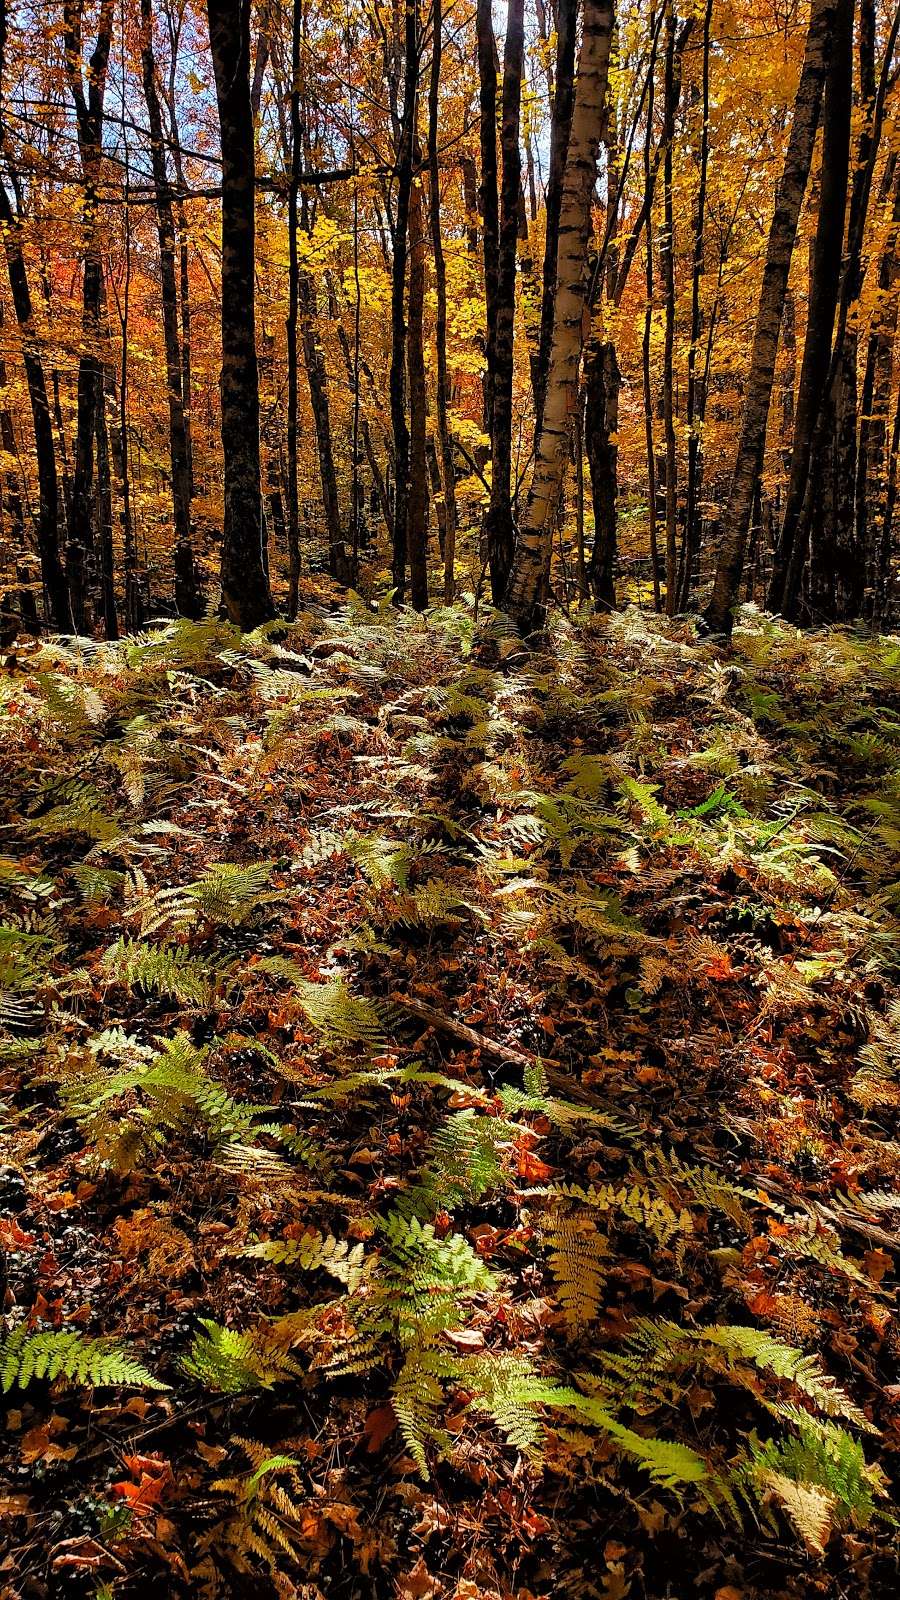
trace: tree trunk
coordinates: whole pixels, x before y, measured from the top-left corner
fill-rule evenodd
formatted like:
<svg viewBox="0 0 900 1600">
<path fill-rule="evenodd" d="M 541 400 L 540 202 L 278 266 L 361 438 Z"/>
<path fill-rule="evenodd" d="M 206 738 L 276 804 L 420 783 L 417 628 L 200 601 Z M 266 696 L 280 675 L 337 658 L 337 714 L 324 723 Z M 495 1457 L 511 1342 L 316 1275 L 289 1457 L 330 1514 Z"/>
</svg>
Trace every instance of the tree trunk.
<svg viewBox="0 0 900 1600">
<path fill-rule="evenodd" d="M 828 370 L 840 282 L 849 168 L 853 70 L 853 0 L 838 0 L 823 107 L 822 171 L 808 304 L 807 325 L 797 398 L 790 477 L 767 603 L 770 610 L 777 611 L 790 604 L 787 579 L 805 493 L 814 436 Z"/>
<path fill-rule="evenodd" d="M 591 207 L 605 107 L 613 12 L 611 0 L 586 0 L 574 107 L 561 206 L 555 315 L 545 405 L 531 486 L 509 584 L 507 606 L 522 631 L 528 633 L 543 620 L 549 585 L 553 525 L 569 454 L 569 426 L 577 395 L 587 283 L 587 251 L 591 226 Z"/>
<path fill-rule="evenodd" d="M 97 546 L 94 485 L 94 452 L 98 412 L 103 403 L 102 319 L 103 277 L 97 214 L 101 167 L 105 93 L 113 20 L 113 0 L 101 0 L 96 45 L 89 61 L 87 94 L 82 76 L 82 46 L 83 0 L 64 0 L 64 41 L 66 72 L 76 115 L 76 126 L 83 181 L 82 226 L 83 275 L 82 296 L 82 336 L 84 348 L 78 364 L 77 414 L 70 539 L 76 548 L 75 567 L 85 573 Z M 81 632 L 87 625 L 82 599 L 84 583 L 80 584 L 76 625 Z"/>
<path fill-rule="evenodd" d="M 701 331 L 700 285 L 705 272 L 705 219 L 709 153 L 710 85 L 710 41 L 713 0 L 706 0 L 702 36 L 701 129 L 697 201 L 694 222 L 691 286 L 691 322 L 687 382 L 687 418 L 688 448 L 683 555 L 679 600 L 682 609 L 687 605 L 691 590 L 693 568 L 700 549 L 701 533 L 698 505 L 701 476 L 701 435 L 698 425 L 698 414 L 703 408 L 702 396 L 698 395 L 697 360 Z"/>
<path fill-rule="evenodd" d="M 442 52 L 442 25 L 441 0 L 434 0 L 432 61 L 429 88 L 428 148 L 429 174 L 429 210 L 436 300 L 435 339 L 436 363 L 436 428 L 444 522 L 444 599 L 447 604 L 452 603 L 455 593 L 454 567 L 457 524 L 455 476 L 448 420 L 449 384 L 447 366 L 447 312 L 446 271 L 441 230 L 440 178 L 438 152 L 439 122 L 439 93 Z"/>
<path fill-rule="evenodd" d="M 408 551 L 410 476 L 410 433 L 406 413 L 405 383 L 407 352 L 407 328 L 405 302 L 410 203 L 413 175 L 419 60 L 419 17 L 418 0 L 406 0 L 404 38 L 404 100 L 396 167 L 396 206 L 393 233 L 392 292 L 392 337 L 389 388 L 394 460 L 393 575 L 396 602 L 401 604 L 405 597 Z"/>
<path fill-rule="evenodd" d="M 486 322 L 484 393 L 484 431 L 491 438 L 493 433 L 497 306 L 499 274 L 499 200 L 497 150 L 497 62 L 492 20 L 492 0 L 477 0 L 476 35 L 479 81 L 481 180 L 480 189 Z"/>
<path fill-rule="evenodd" d="M 115 569 L 113 534 L 113 522 L 109 432 L 106 412 L 105 393 L 101 391 L 100 404 L 96 412 L 97 500 L 97 519 L 100 566 L 100 585 L 105 638 L 112 640 L 118 639 L 119 632 L 115 598 Z"/>
<path fill-rule="evenodd" d="M 550 137 L 549 169 L 545 197 L 545 244 L 538 367 L 538 379 L 535 395 L 535 428 L 537 436 L 541 425 L 553 331 L 560 211 L 574 100 L 574 73 L 578 0 L 557 0 L 556 13 L 557 50 Z"/>
<path fill-rule="evenodd" d="M 655 181 L 655 169 L 651 154 L 653 126 L 657 28 L 651 12 L 652 44 L 648 75 L 646 126 L 643 156 L 644 186 L 644 202 L 646 210 L 645 283 L 645 303 L 642 338 L 642 377 L 648 488 L 648 537 L 655 611 L 659 612 L 661 608 L 656 510 L 657 494 L 653 404 L 650 354 L 654 296 L 654 272 L 652 210 Z"/>
<path fill-rule="evenodd" d="M 897 394 L 888 460 L 884 518 L 881 542 L 881 556 L 877 580 L 875 603 L 875 622 L 882 626 L 890 612 L 893 544 L 893 522 L 898 490 L 898 462 L 900 458 L 900 393 Z"/>
<path fill-rule="evenodd" d="M 674 413 L 675 276 L 674 250 L 673 153 L 675 110 L 675 44 L 676 38 L 674 0 L 666 0 L 666 40 L 664 74 L 663 184 L 664 220 L 660 251 L 664 296 L 663 408 L 665 453 L 666 535 L 666 615 L 675 615 L 677 599 L 677 475 L 678 465 Z"/>
<path fill-rule="evenodd" d="M 737 602 L 755 485 L 762 468 L 768 416 L 787 282 L 801 208 L 806 190 L 829 58 L 830 42 L 840 0 L 813 0 L 803 65 L 795 103 L 792 125 L 768 240 L 735 466 L 725 515 L 712 596 L 703 618 L 708 628 L 716 633 L 731 634 L 733 608 Z"/>
<path fill-rule="evenodd" d="M 588 574 L 596 608 L 605 611 L 614 609 L 616 604 L 615 567 L 617 548 L 616 510 L 618 447 L 617 443 L 620 373 L 614 343 L 607 341 L 593 347 L 585 364 L 586 413 L 585 430 L 595 524 L 595 534 Z"/>
<path fill-rule="evenodd" d="M 417 175 L 413 182 L 410 199 L 410 242 L 407 356 L 410 424 L 410 480 L 408 522 L 408 550 L 410 574 L 410 601 L 415 610 L 424 611 L 428 604 L 427 536 L 428 532 L 428 489 L 426 447 L 427 406 L 423 327 L 425 283 L 425 233 L 423 213 L 421 178 Z"/>
<path fill-rule="evenodd" d="M 863 119 L 854 160 L 845 256 L 831 356 L 811 456 L 814 466 L 827 458 L 829 431 L 839 426 L 841 436 L 837 443 L 840 495 L 833 496 L 832 505 L 842 509 L 841 523 L 819 522 L 813 530 L 813 515 L 819 500 L 814 486 L 805 495 L 785 581 L 784 607 L 786 614 L 795 614 L 804 564 L 815 536 L 821 546 L 815 553 L 817 604 L 837 607 L 827 615 L 848 619 L 862 600 L 860 553 L 855 549 L 852 498 L 855 471 L 856 363 L 856 318 L 854 310 L 860 299 L 864 274 L 863 248 L 866 222 L 884 124 L 886 103 L 893 79 L 893 61 L 900 24 L 900 7 L 895 7 L 884 49 L 880 74 L 875 72 L 875 42 L 876 22 L 874 0 L 863 0 L 860 13 L 859 44 L 861 96 Z"/>
<path fill-rule="evenodd" d="M 332 435 L 327 372 L 324 355 L 318 332 L 317 296 L 314 284 L 308 272 L 300 270 L 298 279 L 299 301 L 304 357 L 315 429 L 329 557 L 329 572 L 338 583 L 346 584 L 351 580 L 343 534 Z M 304 233 L 312 233 L 305 196 L 301 204 L 301 217 Z"/>
<path fill-rule="evenodd" d="M 490 505 L 486 525 L 492 592 L 495 604 L 502 604 L 512 563 L 514 540 L 512 504 L 512 408 L 517 246 L 521 189 L 521 163 L 519 139 L 522 76 L 524 55 L 524 0 L 509 0 L 504 57 L 501 127 L 502 175 L 498 277 L 495 328 Z"/>
<path fill-rule="evenodd" d="M 263 559 L 259 424 L 259 381 L 256 355 L 254 252 L 255 243 L 254 138 L 250 91 L 250 0 L 206 0 L 220 124 L 222 157 L 222 325 L 221 426 L 224 463 L 224 520 L 221 565 L 222 600 L 227 616 L 243 630 L 252 629 L 275 614 Z"/>
<path fill-rule="evenodd" d="M 162 311 L 169 418 L 169 439 L 175 543 L 176 603 L 180 612 L 194 618 L 202 615 L 203 604 L 193 559 L 191 536 L 191 490 L 188 443 L 182 392 L 183 370 L 179 336 L 176 276 L 176 235 L 171 190 L 168 178 L 153 43 L 152 0 L 141 0 L 141 52 L 143 85 L 148 114 L 160 260 Z"/>
<path fill-rule="evenodd" d="M 74 625 L 69 590 L 60 554 L 58 484 L 52 423 L 44 370 L 36 328 L 18 217 L 12 208 L 4 183 L 0 180 L 0 220 L 12 301 L 22 343 L 23 360 L 32 416 L 35 444 L 39 499 L 37 533 L 42 577 L 49 621 L 59 632 L 71 631 Z M 0 94 L 1 98 L 7 27 L 5 0 L 0 0 Z M 5 130 L 0 97 L 0 154 L 5 154 Z"/>
<path fill-rule="evenodd" d="M 287 450 L 289 582 L 288 617 L 295 618 L 298 610 L 300 565 L 298 474 L 298 339 L 299 287 L 298 232 L 299 179 L 302 168 L 301 92 L 300 79 L 302 19 L 302 0 L 294 0 L 292 22 L 290 109 L 290 178 L 288 196 L 289 303 L 286 325 L 287 371 Z"/>
<path fill-rule="evenodd" d="M 897 332 L 899 279 L 898 244 L 900 237 L 900 161 L 892 151 L 886 179 L 894 188 L 891 222 L 878 265 L 878 297 L 867 344 L 865 373 L 860 408 L 856 509 L 856 543 L 870 580 L 877 609 L 888 472 L 889 437 L 888 430 L 894 374 L 894 346 Z"/>
</svg>

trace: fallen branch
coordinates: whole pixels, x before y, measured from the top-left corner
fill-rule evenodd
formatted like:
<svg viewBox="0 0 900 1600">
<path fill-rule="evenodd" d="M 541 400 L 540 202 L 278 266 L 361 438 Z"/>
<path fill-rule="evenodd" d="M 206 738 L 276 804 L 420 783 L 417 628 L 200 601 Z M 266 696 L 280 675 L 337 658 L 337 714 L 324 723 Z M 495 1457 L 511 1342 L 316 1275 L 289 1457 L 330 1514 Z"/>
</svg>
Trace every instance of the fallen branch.
<svg viewBox="0 0 900 1600">
<path fill-rule="evenodd" d="M 485 1055 L 506 1064 L 526 1070 L 542 1069 L 550 1085 L 580 1102 L 595 1105 L 596 1099 L 550 1061 L 491 1039 L 470 1026 L 421 1001 L 395 992 L 390 998 L 391 1002 L 436 1030 L 449 1034 Z"/>
</svg>

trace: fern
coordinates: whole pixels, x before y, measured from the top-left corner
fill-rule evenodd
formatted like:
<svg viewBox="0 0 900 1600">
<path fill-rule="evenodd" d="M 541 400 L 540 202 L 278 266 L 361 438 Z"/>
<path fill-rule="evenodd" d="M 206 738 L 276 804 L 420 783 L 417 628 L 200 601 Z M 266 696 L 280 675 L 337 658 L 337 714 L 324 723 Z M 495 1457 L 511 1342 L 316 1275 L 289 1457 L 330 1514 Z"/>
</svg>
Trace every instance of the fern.
<svg viewBox="0 0 900 1600">
<path fill-rule="evenodd" d="M 572 1184 L 556 1184 L 546 1189 L 526 1191 L 553 1206 L 574 1202 L 604 1215 L 640 1226 L 653 1235 L 660 1245 L 666 1245 L 679 1236 L 686 1237 L 693 1235 L 693 1224 L 689 1215 L 683 1211 L 679 1212 L 665 1199 L 643 1182 L 634 1180 L 628 1182 L 583 1186 Z"/>
<path fill-rule="evenodd" d="M 745 1202 L 755 1201 L 757 1197 L 752 1191 L 733 1184 L 724 1178 L 711 1166 L 685 1164 L 673 1153 L 654 1146 L 643 1155 L 643 1177 L 657 1188 L 672 1204 L 681 1209 L 687 1202 L 707 1211 L 718 1211 L 727 1216 L 746 1232 L 750 1232 L 752 1225 L 745 1208 Z"/>
<path fill-rule="evenodd" d="M 201 1319 L 201 1331 L 195 1335 L 190 1352 L 180 1360 L 183 1370 L 205 1387 L 227 1394 L 237 1394 L 260 1388 L 269 1389 L 277 1382 L 302 1376 L 302 1370 L 274 1338 L 269 1325 L 262 1325 L 256 1330 L 241 1332 L 226 1327 L 211 1319 Z"/>
<path fill-rule="evenodd" d="M 0 1337 L 0 1390 L 5 1393 L 14 1387 L 25 1388 L 34 1379 L 56 1380 L 63 1379 L 74 1384 L 100 1386 L 131 1386 L 162 1390 L 167 1386 L 159 1382 L 118 1341 L 108 1338 L 92 1338 L 73 1331 L 63 1330 L 31 1333 L 25 1324 Z"/>
<path fill-rule="evenodd" d="M 604 1352 L 603 1365 L 620 1386 L 621 1399 L 630 1405 L 651 1407 L 659 1401 L 658 1382 L 673 1377 L 673 1394 L 677 1393 L 689 1369 L 701 1365 L 722 1373 L 756 1393 L 758 1386 L 750 1367 L 796 1387 L 802 1395 L 828 1417 L 842 1416 L 864 1430 L 875 1431 L 862 1411 L 822 1367 L 818 1358 L 784 1343 L 766 1331 L 738 1325 L 719 1324 L 697 1329 L 686 1328 L 665 1319 L 640 1318 L 633 1324 L 620 1352 Z"/>
<path fill-rule="evenodd" d="M 215 1531 L 215 1546 L 221 1549 L 239 1573 L 259 1577 L 253 1562 L 258 1562 L 278 1585 L 282 1579 L 285 1559 L 295 1568 L 303 1562 L 303 1492 L 297 1458 L 281 1453 L 273 1454 L 269 1448 L 254 1441 L 236 1437 L 234 1442 L 250 1463 L 247 1472 L 215 1480 L 211 1487 L 229 1503 L 229 1513 Z"/>
<path fill-rule="evenodd" d="M 184 946 L 148 943 L 123 936 L 104 953 L 103 964 L 111 979 L 132 988 L 141 988 L 162 998 L 203 1006 L 209 1004 L 213 993 L 215 980 L 209 969 Z"/>
<path fill-rule="evenodd" d="M 557 1296 L 569 1327 L 580 1330 L 596 1319 L 600 1311 L 606 1275 L 605 1262 L 610 1253 L 608 1240 L 599 1232 L 589 1213 L 578 1211 L 573 1213 L 556 1212 L 547 1229 L 545 1239 L 548 1249 L 548 1263 L 555 1282 Z"/>
<path fill-rule="evenodd" d="M 350 1291 L 358 1287 L 362 1277 L 364 1252 L 362 1244 L 349 1245 L 346 1241 L 339 1241 L 332 1235 L 324 1236 L 313 1229 L 308 1229 L 298 1238 L 271 1240 L 249 1247 L 242 1252 L 246 1256 L 265 1260 L 276 1264 L 297 1267 L 305 1271 L 323 1269 L 348 1287 Z"/>
<path fill-rule="evenodd" d="M 325 1043 L 334 1049 L 352 1042 L 371 1048 L 383 1041 L 384 1025 L 380 1014 L 371 1003 L 351 994 L 343 982 L 315 983 L 307 979 L 295 962 L 283 957 L 266 957 L 256 968 L 290 984 L 300 1005 L 311 1024 L 322 1036 Z"/>
<path fill-rule="evenodd" d="M 93 1041 L 93 1055 L 111 1054 L 119 1065 L 62 1078 L 60 1093 L 70 1115 L 83 1124 L 95 1144 L 100 1158 L 116 1172 L 130 1172 L 149 1148 L 160 1143 L 167 1132 L 181 1132 L 201 1122 L 213 1144 L 225 1146 L 272 1131 L 281 1136 L 283 1129 L 259 1122 L 269 1107 L 235 1101 L 205 1070 L 211 1050 L 194 1046 L 186 1034 L 178 1033 L 164 1043 L 163 1049 L 155 1054 L 120 1032 L 114 1031 Z"/>
<path fill-rule="evenodd" d="M 433 1215 L 443 1209 L 451 1211 L 466 1203 L 476 1202 L 501 1185 L 504 1175 L 504 1154 L 519 1134 L 518 1126 L 506 1118 L 488 1116 L 470 1108 L 450 1114 L 439 1127 L 432 1141 L 428 1158 L 412 1188 L 398 1203 L 398 1208 L 405 1214 Z"/>
<path fill-rule="evenodd" d="M 773 1496 L 781 1505 L 803 1540 L 815 1554 L 822 1554 L 833 1527 L 866 1528 L 877 1513 L 876 1498 L 886 1495 L 887 1485 L 879 1467 L 867 1464 L 860 1444 L 836 1424 L 816 1422 L 809 1418 L 798 1421 L 797 1435 L 763 1442 L 752 1441 L 743 1479 L 765 1509 L 766 1501 Z"/>
</svg>

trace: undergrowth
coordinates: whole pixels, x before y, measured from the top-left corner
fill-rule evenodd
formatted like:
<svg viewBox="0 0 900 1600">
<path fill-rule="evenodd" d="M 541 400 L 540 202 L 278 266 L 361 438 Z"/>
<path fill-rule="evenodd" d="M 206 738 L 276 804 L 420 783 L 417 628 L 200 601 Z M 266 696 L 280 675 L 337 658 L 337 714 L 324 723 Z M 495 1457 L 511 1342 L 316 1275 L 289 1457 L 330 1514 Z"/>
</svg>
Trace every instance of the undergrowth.
<svg viewBox="0 0 900 1600">
<path fill-rule="evenodd" d="M 117 1458 L 128 1467 L 92 1572 L 111 1594 L 138 1593 L 150 1560 L 176 1592 L 211 1595 L 261 1581 L 278 1594 L 665 1595 L 673 1551 L 694 1592 L 805 1593 L 806 1573 L 851 1572 L 852 1593 L 885 1593 L 893 1558 L 891 1364 L 899 1347 L 892 1306 L 900 1086 L 897 979 L 900 902 L 900 640 L 802 634 L 747 610 L 727 655 L 640 613 L 559 624 L 542 654 L 527 658 L 502 617 L 457 606 L 418 619 L 356 600 L 242 637 L 224 622 L 170 623 L 118 645 L 61 639 L 19 651 L 0 682 L 4 777 L 0 872 L 0 1051 L 5 1187 L 15 1199 L 1 1233 L 14 1300 L 0 1344 L 0 1384 L 27 1395 L 12 1414 L 8 1463 L 19 1563 L 48 1526 L 67 1582 L 79 1537 L 98 1539 L 97 1491 Z M 108 1443 L 71 1453 L 50 1441 L 81 1437 L 98 1391 Z M 583 1558 L 600 1533 L 604 1566 Z"/>
</svg>

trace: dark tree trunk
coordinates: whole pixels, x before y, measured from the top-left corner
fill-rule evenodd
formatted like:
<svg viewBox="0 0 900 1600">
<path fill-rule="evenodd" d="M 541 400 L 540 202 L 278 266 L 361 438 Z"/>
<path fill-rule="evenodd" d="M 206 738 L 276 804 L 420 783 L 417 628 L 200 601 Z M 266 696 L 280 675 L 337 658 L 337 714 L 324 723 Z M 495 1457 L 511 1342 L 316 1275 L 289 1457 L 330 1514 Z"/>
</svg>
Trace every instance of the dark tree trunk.
<svg viewBox="0 0 900 1600">
<path fill-rule="evenodd" d="M 83 184 L 82 221 L 83 254 L 82 329 L 84 352 L 79 359 L 77 393 L 77 415 L 70 529 L 76 570 L 86 574 L 98 544 L 95 512 L 94 453 L 98 412 L 103 403 L 102 311 L 104 287 L 97 214 L 102 148 L 105 93 L 114 11 L 113 0 L 101 0 L 96 45 L 90 58 L 86 93 L 82 72 L 83 0 L 64 0 L 64 40 L 66 72 L 76 115 L 76 125 Z M 86 584 L 79 584 L 76 624 L 81 630 L 87 626 L 82 597 Z"/>
<path fill-rule="evenodd" d="M 875 621 L 882 625 L 890 613 L 891 603 L 893 537 L 893 522 L 898 490 L 898 462 L 900 458 L 900 392 L 896 401 L 887 468 L 884 521 L 882 530 L 880 560 L 875 597 Z"/>
<path fill-rule="evenodd" d="M 713 0 L 706 0 L 703 23 L 701 97 L 701 130 L 697 202 L 695 211 L 691 284 L 691 322 L 687 382 L 687 422 L 688 444 L 683 559 L 679 597 L 680 607 L 685 608 L 690 596 L 693 570 L 700 548 L 700 524 L 698 504 L 702 472 L 701 435 L 698 425 L 698 415 L 703 409 L 703 397 L 698 392 L 697 360 L 701 331 L 701 284 L 705 269 L 705 221 L 709 150 L 710 86 L 710 40 Z"/>
<path fill-rule="evenodd" d="M 738 598 L 754 492 L 762 468 L 768 416 L 787 282 L 814 146 L 830 52 L 830 41 L 840 0 L 813 0 L 804 58 L 783 171 L 770 227 L 734 472 L 725 514 L 712 597 L 704 615 L 707 627 L 716 633 L 731 634 L 732 610 Z"/>
<path fill-rule="evenodd" d="M 110 444 L 104 392 L 101 392 L 101 401 L 96 413 L 97 489 L 97 522 L 99 537 L 100 578 L 104 631 L 107 639 L 118 640 L 119 632 L 115 598 L 112 493 L 110 467 Z"/>
<path fill-rule="evenodd" d="M 847 619 L 858 612 L 863 593 L 862 560 L 856 546 L 852 497 L 856 466 L 856 318 L 853 311 L 860 298 L 864 274 L 863 242 L 889 92 L 893 79 L 893 61 L 900 24 L 900 6 L 894 9 L 879 73 L 875 71 L 875 0 L 862 0 L 858 38 L 863 119 L 854 160 L 845 256 L 831 356 L 811 454 L 814 477 L 818 478 L 819 463 L 827 461 L 831 432 L 840 431 L 835 445 L 840 493 L 832 496 L 831 507 L 841 511 L 840 521 L 813 518 L 822 500 L 808 484 L 786 575 L 783 610 L 793 616 L 797 608 L 806 554 L 812 549 L 816 574 L 811 585 L 814 606 L 835 619 Z"/>
<path fill-rule="evenodd" d="M 59 527 L 59 497 L 53 431 L 44 370 L 33 314 L 33 310 L 18 218 L 13 210 L 4 184 L 0 181 L 0 217 L 12 302 L 22 341 L 23 361 L 31 409 L 35 442 L 39 499 L 37 530 L 42 579 L 50 624 L 59 631 L 71 631 L 74 625 L 69 590 L 60 554 Z M 4 0 L 0 0 L 0 85 L 5 51 L 6 17 Z M 0 152 L 4 147 L 3 125 L 0 119 Z"/>
<path fill-rule="evenodd" d="M 493 29 L 491 0 L 477 0 L 476 27 L 479 85 L 481 178 L 480 188 L 486 321 L 484 396 L 484 431 L 491 438 L 493 431 L 499 267 L 499 199 L 497 145 L 497 57 Z"/>
<path fill-rule="evenodd" d="M 221 565 L 222 598 L 227 617 L 246 631 L 275 615 L 263 558 L 259 423 L 259 385 L 255 338 L 255 192 L 254 134 L 250 92 L 250 0 L 206 0 L 220 124 L 222 156 L 222 371 L 221 378 L 222 442 L 224 461 L 224 520 Z"/>
<path fill-rule="evenodd" d="M 666 557 L 666 612 L 670 617 L 675 613 L 677 601 L 677 474 L 678 466 L 674 414 L 674 386 L 675 290 L 673 175 L 673 153 L 675 110 L 675 52 L 676 36 L 674 0 L 666 0 L 666 40 L 664 74 L 663 182 L 664 218 L 660 249 L 664 297 L 663 413 L 665 449 Z"/>
<path fill-rule="evenodd" d="M 202 615 L 203 604 L 193 558 L 191 534 L 191 489 L 188 442 L 182 391 L 184 375 L 179 337 L 176 273 L 176 234 L 171 189 L 168 178 L 154 51 L 152 0 L 141 0 L 143 86 L 148 114 L 160 260 L 162 312 L 168 398 L 170 458 L 175 541 L 176 603 L 180 612 L 194 618 Z"/>
<path fill-rule="evenodd" d="M 442 25 L 441 0 L 434 0 L 432 61 L 429 88 L 428 145 L 429 179 L 429 212 L 436 301 L 435 338 L 436 364 L 436 428 L 440 470 L 444 533 L 442 552 L 444 563 L 444 599 L 447 604 L 453 602 L 455 591 L 454 567 L 457 523 L 455 476 L 448 419 L 449 384 L 447 366 L 447 311 L 446 270 L 441 229 L 440 180 L 438 152 L 439 122 L 439 94 L 442 53 Z"/>
<path fill-rule="evenodd" d="M 405 300 L 407 263 L 409 251 L 409 220 L 414 158 L 419 60 L 419 17 L 418 0 L 406 0 L 404 38 L 404 100 L 396 167 L 396 206 L 393 233 L 392 296 L 392 339 L 389 387 L 394 462 L 393 555 L 393 582 L 397 604 L 402 603 L 406 592 L 409 528 L 410 462 L 410 433 L 406 412 L 405 382 L 407 353 L 407 329 Z"/>
<path fill-rule="evenodd" d="M 877 610 L 889 461 L 889 423 L 894 373 L 894 346 L 897 332 L 900 265 L 898 258 L 898 240 L 900 236 L 900 161 L 892 151 L 885 176 L 886 199 L 893 184 L 894 191 L 890 225 L 878 265 L 878 298 L 867 345 L 865 372 L 860 407 L 856 507 L 856 543 L 867 572 Z"/>
<path fill-rule="evenodd" d="M 302 23 L 302 0 L 294 0 L 292 22 L 290 117 L 290 179 L 288 197 L 289 304 L 286 322 L 287 370 L 287 454 L 289 582 L 288 615 L 296 618 L 299 596 L 300 558 L 298 476 L 298 349 L 299 282 L 298 229 L 299 180 L 302 167 L 301 87 L 300 78 Z"/>
<path fill-rule="evenodd" d="M 839 0 L 833 30 L 830 62 L 824 96 L 822 168 L 816 235 L 813 250 L 806 332 L 797 399 L 790 477 L 781 529 L 767 601 L 770 610 L 793 609 L 794 596 L 788 592 L 788 575 L 808 478 L 812 448 L 828 370 L 840 282 L 849 168 L 853 67 L 853 0 Z"/>
<path fill-rule="evenodd" d="M 616 604 L 615 569 L 617 546 L 616 518 L 618 405 L 620 376 L 614 343 L 607 341 L 593 346 L 585 364 L 586 411 L 585 416 L 585 438 L 590 474 L 595 525 L 595 534 L 588 572 L 591 590 L 598 610 L 613 610 Z"/>
<path fill-rule="evenodd" d="M 327 373 L 324 354 L 319 337 L 315 287 L 309 274 L 301 270 L 298 283 L 304 359 L 315 429 L 331 576 L 339 583 L 346 584 L 351 580 L 343 535 L 332 436 Z M 311 227 L 304 198 L 301 215 L 305 232 L 310 233 Z"/>
<path fill-rule="evenodd" d="M 408 520 L 408 548 L 410 575 L 410 602 L 420 612 L 428 606 L 427 536 L 428 532 L 428 485 L 426 451 L 427 405 L 423 326 L 425 279 L 425 239 L 421 179 L 417 176 L 413 182 L 410 201 L 410 241 L 407 357 L 410 424 L 410 482 Z"/>
<path fill-rule="evenodd" d="M 654 295 L 654 269 L 652 213 L 655 173 L 652 155 L 657 28 L 651 15 L 652 46 L 648 74 L 646 125 L 643 155 L 644 189 L 644 203 L 646 208 L 645 305 L 642 338 L 642 376 L 648 487 L 648 537 L 655 611 L 659 612 L 661 608 L 657 527 L 657 494 L 654 419 L 651 372 L 651 341 Z"/>
<path fill-rule="evenodd" d="M 514 534 L 512 503 L 512 407 L 517 246 L 521 189 L 521 162 L 519 138 L 522 76 L 524 56 L 524 0 L 509 0 L 504 56 L 501 124 L 502 175 L 493 388 L 491 497 L 486 526 L 492 590 L 495 605 L 502 603 L 513 558 Z"/>
</svg>

